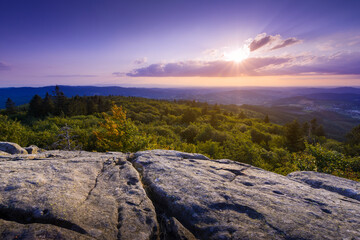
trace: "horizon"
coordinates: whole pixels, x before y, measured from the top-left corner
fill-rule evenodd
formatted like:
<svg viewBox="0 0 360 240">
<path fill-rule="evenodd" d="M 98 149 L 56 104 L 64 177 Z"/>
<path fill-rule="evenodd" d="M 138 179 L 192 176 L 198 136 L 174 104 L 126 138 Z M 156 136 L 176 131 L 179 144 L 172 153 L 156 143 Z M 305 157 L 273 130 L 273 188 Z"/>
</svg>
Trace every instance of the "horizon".
<svg viewBox="0 0 360 240">
<path fill-rule="evenodd" d="M 111 87 L 126 88 L 152 89 L 228 89 L 232 88 L 237 89 L 269 89 L 273 88 L 280 89 L 278 88 L 289 89 L 306 89 L 310 88 L 323 89 L 330 89 L 347 88 L 351 88 L 360 89 L 360 85 L 358 86 L 355 85 L 351 86 L 337 85 L 339 86 L 325 86 L 321 85 L 305 86 L 249 86 L 193 86 L 175 86 L 171 85 L 167 86 L 160 86 L 155 84 L 147 85 L 136 86 L 128 85 L 130 86 L 122 85 L 66 85 L 52 84 L 54 85 L 32 86 L 23 86 L 17 87 L 19 86 L 0 87 L 0 89 L 15 88 L 41 88 L 56 87 L 56 86 L 63 87 L 88 87 L 107 88 Z"/>
<path fill-rule="evenodd" d="M 140 0 L 127 2 L 109 0 L 100 2 L 90 0 L 51 2 L 42 0 L 24 1 L 4 1 L 0 2 L 0 31 L 2 35 L 0 42 L 0 88 L 15 87 L 37 87 L 58 85 L 77 86 L 111 86 L 145 88 L 262 87 L 360 87 L 360 16 L 358 12 L 360 1 L 286 1 L 282 0 L 272 1 L 259 0 L 250 2 L 233 0 L 223 1 L 212 0 L 191 2 L 178 0 L 149 2 Z"/>
</svg>

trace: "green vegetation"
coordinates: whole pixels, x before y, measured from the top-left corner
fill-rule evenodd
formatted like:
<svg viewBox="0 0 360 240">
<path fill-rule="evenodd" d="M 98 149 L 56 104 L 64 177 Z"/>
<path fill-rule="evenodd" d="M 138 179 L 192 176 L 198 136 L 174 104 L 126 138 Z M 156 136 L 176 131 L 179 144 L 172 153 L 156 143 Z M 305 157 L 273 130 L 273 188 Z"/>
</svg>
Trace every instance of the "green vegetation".
<svg viewBox="0 0 360 240">
<path fill-rule="evenodd" d="M 347 134 L 347 141 L 342 143 L 325 137 L 325 133 L 321 125 L 314 119 L 308 122 L 291 121 L 283 126 L 271 123 L 272 118 L 259 112 L 234 105 L 214 105 L 192 101 L 168 101 L 129 97 L 110 96 L 106 97 L 96 96 L 66 98 L 60 89 L 56 88 L 52 97 L 49 93 L 43 98 L 35 95 L 28 105 L 16 108 L 14 103 L 8 100 L 7 108 L 0 111 L 0 140 L 15 142 L 23 146 L 34 144 L 46 149 L 81 149 L 89 151 L 117 151 L 130 152 L 149 149 L 173 149 L 181 151 L 202 153 L 212 158 L 226 158 L 250 164 L 285 175 L 291 172 L 301 170 L 308 170 L 328 173 L 360 181 L 360 125 Z"/>
</svg>

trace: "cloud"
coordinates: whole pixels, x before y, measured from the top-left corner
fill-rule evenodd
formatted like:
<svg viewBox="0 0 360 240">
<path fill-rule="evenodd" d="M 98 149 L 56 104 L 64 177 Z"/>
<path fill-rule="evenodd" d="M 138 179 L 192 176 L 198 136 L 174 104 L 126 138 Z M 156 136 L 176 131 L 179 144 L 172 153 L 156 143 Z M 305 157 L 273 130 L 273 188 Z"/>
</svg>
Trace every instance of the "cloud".
<svg viewBox="0 0 360 240">
<path fill-rule="evenodd" d="M 147 62 L 147 58 L 145 57 L 138 59 L 134 61 L 134 64 L 138 65 L 143 64 Z"/>
<path fill-rule="evenodd" d="M 294 60 L 289 63 L 291 64 L 286 65 L 281 68 L 273 69 L 268 69 L 262 72 L 262 74 L 267 75 L 326 75 L 360 75 L 360 68 L 357 66 L 360 66 L 360 52 L 353 52 L 351 53 L 339 53 L 335 55 L 318 57 L 313 56 L 303 57 L 297 57 L 292 59 Z"/>
<path fill-rule="evenodd" d="M 196 77 L 194 76 L 203 77 L 233 77 L 247 75 L 257 75 L 261 74 L 258 70 L 264 67 L 284 64 L 290 60 L 289 58 L 284 58 L 269 57 L 265 58 L 248 58 L 240 63 L 236 63 L 229 61 L 220 60 L 216 61 L 186 61 L 173 63 L 161 64 L 152 64 L 146 67 L 135 69 L 125 75 L 135 77 Z"/>
<path fill-rule="evenodd" d="M 266 35 L 266 33 L 262 33 L 262 34 L 257 35 L 253 41 L 249 44 L 250 51 L 254 51 L 270 43 L 275 40 L 275 37 L 270 35 Z"/>
<path fill-rule="evenodd" d="M 262 48 L 266 46 L 270 48 L 269 50 L 275 50 L 277 49 L 286 47 L 300 42 L 302 41 L 298 39 L 294 37 L 293 37 L 283 40 L 280 35 L 276 35 L 274 36 L 265 34 L 267 33 L 262 33 L 262 34 L 257 35 L 253 41 L 249 44 L 250 51 L 254 51 L 260 48 Z"/>
<path fill-rule="evenodd" d="M 360 75 L 360 52 L 355 52 L 349 53 L 343 52 L 335 55 L 318 57 L 311 55 L 306 55 L 279 57 L 248 58 L 239 63 L 235 63 L 231 61 L 217 60 L 219 61 L 187 61 L 163 64 L 152 64 L 146 67 L 136 69 L 126 74 L 126 76 L 135 77 L 227 77 L 250 76 L 263 76 L 286 75 Z"/>
<path fill-rule="evenodd" d="M 279 44 L 271 48 L 271 50 L 273 50 L 286 47 L 300 42 L 302 41 L 295 38 L 289 38 L 283 41 Z"/>
<path fill-rule="evenodd" d="M 122 72 L 113 72 L 112 75 L 116 77 L 121 77 L 126 76 L 126 73 Z"/>
<path fill-rule="evenodd" d="M 0 62 L 0 71 L 5 70 L 10 70 L 10 66 L 2 62 Z"/>
<path fill-rule="evenodd" d="M 46 75 L 46 77 L 63 78 L 85 78 L 94 77 L 98 77 L 98 75 L 84 75 L 78 74 L 68 75 L 64 74 L 66 75 Z"/>
</svg>

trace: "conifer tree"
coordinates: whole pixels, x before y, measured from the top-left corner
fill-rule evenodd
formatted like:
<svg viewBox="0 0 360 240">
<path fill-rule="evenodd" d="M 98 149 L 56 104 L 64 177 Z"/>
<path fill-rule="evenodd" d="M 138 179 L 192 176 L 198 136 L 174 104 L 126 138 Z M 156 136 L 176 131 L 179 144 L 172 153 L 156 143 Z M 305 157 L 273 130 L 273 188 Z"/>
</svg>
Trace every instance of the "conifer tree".
<svg viewBox="0 0 360 240">
<path fill-rule="evenodd" d="M 296 119 L 294 121 L 285 125 L 285 133 L 286 143 L 289 150 L 293 152 L 296 152 L 304 149 L 305 145 L 304 144 L 303 132 L 301 126 Z"/>
<path fill-rule="evenodd" d="M 57 85 L 55 88 L 55 110 L 54 114 L 58 116 L 65 115 L 67 112 L 67 99 L 63 92 L 61 91 L 59 86 Z"/>
<path fill-rule="evenodd" d="M 43 102 L 42 98 L 38 95 L 36 94 L 31 100 L 29 104 L 28 114 L 35 117 L 42 117 L 44 112 L 43 109 Z"/>
<path fill-rule="evenodd" d="M 12 100 L 11 98 L 8 98 L 6 102 L 6 113 L 8 114 L 12 114 L 16 113 L 16 108 L 15 104 Z"/>
<path fill-rule="evenodd" d="M 43 109 L 44 115 L 54 114 L 55 106 L 53 101 L 51 95 L 48 94 L 50 93 L 46 93 L 46 95 L 43 101 L 43 107 L 42 105 Z"/>
</svg>

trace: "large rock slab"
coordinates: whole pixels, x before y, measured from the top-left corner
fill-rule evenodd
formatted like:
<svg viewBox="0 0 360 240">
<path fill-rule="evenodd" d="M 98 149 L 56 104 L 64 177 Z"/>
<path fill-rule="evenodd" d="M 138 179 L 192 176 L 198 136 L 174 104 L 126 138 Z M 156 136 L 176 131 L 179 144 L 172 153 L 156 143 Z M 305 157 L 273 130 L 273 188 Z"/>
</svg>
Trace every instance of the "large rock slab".
<svg viewBox="0 0 360 240">
<path fill-rule="evenodd" d="M 174 218 L 197 238 L 202 239 L 360 239 L 360 202 L 343 194 L 324 188 L 315 188 L 293 176 L 288 177 L 269 172 L 249 165 L 227 160 L 208 160 L 205 156 L 186 154 L 180 152 L 155 150 L 136 153 L 133 157 L 133 164 L 141 174 L 143 182 L 158 211 L 166 214 L 167 218 Z M 347 182 L 345 188 L 357 189 L 360 183 L 331 176 L 333 185 L 338 178 L 340 189 L 343 181 Z M 325 179 L 324 174 L 312 173 L 313 177 L 320 175 Z"/>
<path fill-rule="evenodd" d="M 51 151 L 42 153 L 43 154 L 12 157 L 2 156 L 0 163 L 0 239 L 152 239 L 158 235 L 158 226 L 154 206 L 146 194 L 139 179 L 138 173 L 126 159 L 126 155 L 119 153 L 97 153 Z"/>
<path fill-rule="evenodd" d="M 152 239 L 336 239 L 360 239 L 360 203 L 358 199 L 359 183 L 325 174 L 310 172 L 297 172 L 284 176 L 273 173 L 245 164 L 228 160 L 212 160 L 200 154 L 193 154 L 174 151 L 155 150 L 139 152 L 134 154 L 110 153 L 94 153 L 78 151 L 53 151 L 24 155 L 0 155 L 0 239 L 110 239 L 135 239 L 139 240 Z"/>
<path fill-rule="evenodd" d="M 28 154 L 28 152 L 23 148 L 17 144 L 16 143 L 6 142 L 0 142 L 0 151 L 2 151 L 11 154 Z"/>
</svg>

